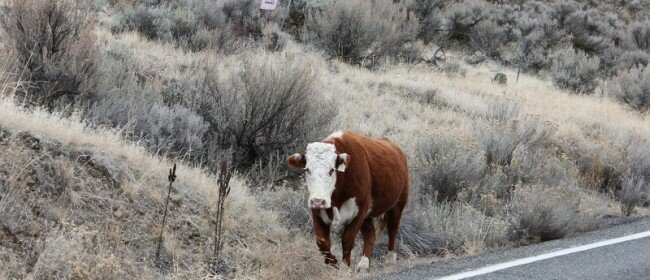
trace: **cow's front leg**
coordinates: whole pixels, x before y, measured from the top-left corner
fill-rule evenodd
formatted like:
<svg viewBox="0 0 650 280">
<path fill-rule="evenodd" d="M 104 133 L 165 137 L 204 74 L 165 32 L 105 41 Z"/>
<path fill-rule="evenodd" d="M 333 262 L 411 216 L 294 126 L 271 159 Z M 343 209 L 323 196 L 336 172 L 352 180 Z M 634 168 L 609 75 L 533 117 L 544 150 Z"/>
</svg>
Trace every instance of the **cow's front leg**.
<svg viewBox="0 0 650 280">
<path fill-rule="evenodd" d="M 325 263 L 334 267 L 338 267 L 338 262 L 335 256 L 331 252 L 330 226 L 323 222 L 319 215 L 319 210 L 312 210 L 312 217 L 314 230 L 316 237 L 317 245 L 320 251 L 323 255 L 325 259 Z"/>
<path fill-rule="evenodd" d="M 372 218 L 369 217 L 364 220 L 361 228 L 361 232 L 363 239 L 363 251 L 361 259 L 357 265 L 356 269 L 362 271 L 367 271 L 369 268 L 369 263 L 372 256 L 372 252 L 376 238 L 375 231 L 374 223 Z"/>
<path fill-rule="evenodd" d="M 359 213 L 359 215 L 348 224 L 345 228 L 342 235 L 342 249 L 343 253 L 342 258 L 344 263 L 349 267 L 351 262 L 351 252 L 354 247 L 356 237 L 360 230 L 364 220 L 365 213 Z"/>
</svg>

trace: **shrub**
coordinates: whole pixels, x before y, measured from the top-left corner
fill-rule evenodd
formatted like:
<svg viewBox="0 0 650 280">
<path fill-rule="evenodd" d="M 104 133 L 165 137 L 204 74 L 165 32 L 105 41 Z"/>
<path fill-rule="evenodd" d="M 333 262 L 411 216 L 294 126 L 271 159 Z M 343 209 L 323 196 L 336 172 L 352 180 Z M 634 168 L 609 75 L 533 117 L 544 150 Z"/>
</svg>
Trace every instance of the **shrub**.
<svg viewBox="0 0 650 280">
<path fill-rule="evenodd" d="M 82 97 L 94 93 L 98 59 L 92 21 L 85 7 L 78 5 L 77 1 L 69 0 L 60 1 L 54 0 L 12 0 L 2 15 L 2 27 L 7 37 L 6 46 L 9 50 L 9 58 L 17 67 L 16 79 L 22 81 L 30 81 L 19 92 L 26 103 L 45 106 L 51 109 Z"/>
<path fill-rule="evenodd" d="M 490 21 L 483 21 L 470 28 L 469 32 L 470 46 L 474 51 L 480 51 L 492 59 L 499 60 L 502 58 L 502 52 L 508 40 L 508 37 L 505 29 Z"/>
<path fill-rule="evenodd" d="M 485 151 L 486 161 L 488 165 L 496 164 L 502 166 L 510 166 L 515 149 L 523 146 L 534 147 L 547 138 L 549 131 L 538 121 L 534 119 L 519 117 L 519 106 L 505 99 L 501 99 L 491 104 L 484 115 L 484 119 L 476 119 L 474 123 L 476 138 L 481 148 Z"/>
<path fill-rule="evenodd" d="M 635 207 L 644 204 L 648 201 L 648 192 L 650 192 L 650 145 L 646 144 L 638 144 L 629 148 L 626 163 L 628 165 L 628 169 L 623 176 L 621 185 L 621 189 L 616 192 L 617 196 L 622 204 L 622 208 L 623 212 L 626 216 L 631 214 Z"/>
<path fill-rule="evenodd" d="M 452 7 L 444 18 L 443 25 L 444 31 L 447 33 L 446 38 L 465 43 L 469 43 L 471 39 L 470 35 L 471 31 L 471 28 L 475 26 L 486 19 L 488 17 L 485 13 L 486 7 L 481 4 L 467 4 L 463 3 Z"/>
<path fill-rule="evenodd" d="M 568 37 L 565 32 L 561 29 L 555 21 L 551 21 L 545 18 L 541 15 L 535 18 L 530 18 L 525 15 L 518 19 L 514 32 L 514 36 L 517 41 L 518 52 L 512 63 L 516 64 L 519 70 L 526 71 L 530 70 L 537 71 L 548 69 L 552 66 L 549 58 L 549 54 Z"/>
<path fill-rule="evenodd" d="M 415 242 L 405 243 L 412 248 L 418 248 L 414 252 L 434 253 L 443 250 L 458 253 L 480 253 L 491 247 L 497 247 L 507 242 L 510 229 L 510 224 L 500 219 L 490 217 L 468 205 L 460 203 L 425 201 L 421 203 L 414 203 L 409 205 L 410 211 L 405 213 L 405 224 L 409 225 L 413 221 L 415 231 L 401 231 L 400 234 L 411 234 L 403 238 L 407 241 L 416 239 L 414 233 L 429 233 L 428 239 Z"/>
<path fill-rule="evenodd" d="M 527 238 L 532 239 L 538 238 L 543 241 L 561 238 L 570 234 L 576 231 L 576 225 L 581 216 L 578 213 L 578 203 L 577 199 L 564 189 L 557 187 L 551 187 L 540 185 L 532 185 L 530 186 L 520 186 L 516 187 L 512 195 L 510 209 L 513 220 L 514 227 Z"/>
<path fill-rule="evenodd" d="M 139 62 L 125 46 L 117 44 L 107 47 L 102 56 L 102 67 L 99 74 L 104 78 L 97 85 L 99 93 L 93 101 L 80 107 L 83 111 L 83 116 L 86 121 L 95 125 L 119 128 L 125 137 L 131 140 L 140 141 L 153 153 L 166 155 L 172 157 L 184 157 L 189 160 L 196 161 L 203 155 L 205 146 L 203 142 L 207 126 L 202 117 L 180 104 L 164 103 L 164 98 L 154 86 L 144 78 L 150 75 L 142 67 Z"/>
<path fill-rule="evenodd" d="M 650 54 L 647 52 L 639 50 L 632 51 L 627 51 L 622 53 L 617 59 L 617 64 L 619 71 L 626 71 L 636 67 L 637 68 L 643 68 L 647 67 L 647 66 L 650 61 Z"/>
<path fill-rule="evenodd" d="M 264 26 L 270 21 L 278 21 L 277 15 L 283 13 L 281 9 L 276 13 L 261 14 L 258 1 L 248 0 L 243 1 L 237 0 L 220 1 L 200 0 L 179 0 L 162 3 L 140 3 L 134 8 L 126 11 L 123 17 L 116 16 L 111 26 L 112 32 L 120 32 L 126 30 L 135 30 L 149 39 L 160 39 L 194 51 L 198 51 L 209 46 L 221 51 L 232 52 L 241 42 L 250 39 L 258 40 L 262 38 Z"/>
<path fill-rule="evenodd" d="M 623 181 L 621 188 L 616 194 L 620 201 L 622 205 L 622 211 L 625 216 L 629 216 L 637 206 L 643 205 L 648 199 L 645 187 L 646 184 L 644 178 L 641 176 L 632 176 L 628 174 Z"/>
<path fill-rule="evenodd" d="M 282 54 L 254 53 L 244 53 L 235 58 L 241 62 L 221 66 L 232 71 L 216 72 L 215 67 L 207 67 L 206 77 L 201 90 L 194 95 L 188 93 L 185 97 L 185 103 L 203 117 L 210 124 L 208 138 L 214 151 L 221 154 L 230 148 L 234 160 L 239 168 L 248 168 L 258 160 L 267 160 L 273 155 L 284 155 L 309 140 L 317 139 L 330 130 L 330 125 L 336 114 L 333 108 L 327 104 L 315 86 L 315 74 L 309 64 L 299 62 L 298 58 Z M 209 156 L 206 160 L 210 161 L 213 156 Z"/>
<path fill-rule="evenodd" d="M 167 18 L 166 10 L 162 8 L 147 7 L 146 5 L 140 5 L 126 13 L 125 18 L 126 30 L 136 30 L 143 36 L 149 39 L 163 38 L 169 34 L 170 23 Z"/>
<path fill-rule="evenodd" d="M 631 25 L 629 36 L 629 40 L 632 46 L 640 50 L 644 51 L 648 51 L 650 48 L 650 21 L 642 22 L 636 22 Z"/>
<path fill-rule="evenodd" d="M 591 94 L 598 85 L 599 66 L 599 62 L 598 58 L 590 57 L 580 50 L 575 52 L 571 49 L 563 49 L 554 53 L 551 74 L 553 82 L 558 88 L 563 89 L 570 90 L 576 93 L 583 94 Z"/>
<path fill-rule="evenodd" d="M 441 31 L 442 25 L 442 8 L 447 4 L 445 0 L 414 0 L 410 1 L 406 1 L 408 8 L 419 20 L 419 26 L 418 37 L 426 42 L 431 42 L 436 34 Z"/>
<path fill-rule="evenodd" d="M 417 22 L 402 5 L 389 0 L 368 1 L 360 0 L 337 0 L 329 1 L 319 8 L 312 9 L 308 14 L 304 31 L 304 39 L 325 50 L 328 54 L 353 64 L 361 64 L 372 66 L 380 59 L 384 57 L 396 56 L 404 43 L 414 39 L 417 31 Z"/>
<path fill-rule="evenodd" d="M 555 20 L 562 26 L 564 26 L 569 16 L 578 10 L 578 7 L 576 3 L 572 1 L 559 1 L 554 4 L 553 9 L 550 14 L 551 18 Z"/>
<path fill-rule="evenodd" d="M 581 184 L 579 171 L 575 166 L 571 159 L 566 159 L 555 155 L 543 146 L 537 147 L 528 147 L 516 150 L 513 156 L 512 164 L 506 170 L 510 184 L 513 185 L 518 182 L 525 184 L 532 184 L 540 182 L 549 186 L 577 186 Z"/>
<path fill-rule="evenodd" d="M 436 198 L 440 201 L 453 201 L 461 190 L 478 181 L 484 173 L 485 165 L 481 153 L 477 153 L 474 147 L 463 146 L 458 139 L 443 135 L 437 135 L 420 144 L 418 151 L 418 166 L 417 170 L 418 181 L 422 184 L 420 191 L 429 198 Z"/>
<path fill-rule="evenodd" d="M 202 118 L 183 106 L 177 104 L 171 107 L 156 104 L 150 109 L 146 120 L 140 120 L 137 126 L 140 134 L 137 137 L 146 141 L 147 146 L 152 152 L 161 154 L 172 157 L 181 157 L 186 156 L 191 160 L 196 160 L 203 152 L 204 143 L 203 138 L 207 130 L 207 125 Z"/>
<path fill-rule="evenodd" d="M 616 99 L 629 105 L 633 108 L 642 111 L 650 110 L 650 72 L 645 68 L 635 68 L 622 72 L 610 82 L 609 90 L 609 94 Z"/>
<path fill-rule="evenodd" d="M 598 30 L 597 20 L 587 11 L 577 11 L 568 16 L 568 17 L 565 21 L 565 28 L 572 37 L 572 42 L 575 49 L 578 49 L 590 54 L 599 53 L 608 47 L 606 37 L 602 36 Z"/>
</svg>

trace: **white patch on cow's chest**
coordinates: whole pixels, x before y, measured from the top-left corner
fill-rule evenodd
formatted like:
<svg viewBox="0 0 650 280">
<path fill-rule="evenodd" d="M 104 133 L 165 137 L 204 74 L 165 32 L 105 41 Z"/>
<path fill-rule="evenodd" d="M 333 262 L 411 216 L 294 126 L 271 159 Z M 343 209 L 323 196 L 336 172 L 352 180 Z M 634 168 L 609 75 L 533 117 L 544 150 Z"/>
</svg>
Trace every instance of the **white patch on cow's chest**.
<svg viewBox="0 0 650 280">
<path fill-rule="evenodd" d="M 332 221 L 327 214 L 326 210 L 325 209 L 321 209 L 320 212 L 320 217 L 325 224 L 329 225 L 333 222 Z"/>
<path fill-rule="evenodd" d="M 333 207 L 334 216 L 331 222 L 331 230 L 337 233 L 341 232 L 344 227 L 346 226 L 357 216 L 359 209 L 356 203 L 356 199 L 353 197 L 346 201 L 341 205 L 340 209 L 336 207 Z"/>
</svg>

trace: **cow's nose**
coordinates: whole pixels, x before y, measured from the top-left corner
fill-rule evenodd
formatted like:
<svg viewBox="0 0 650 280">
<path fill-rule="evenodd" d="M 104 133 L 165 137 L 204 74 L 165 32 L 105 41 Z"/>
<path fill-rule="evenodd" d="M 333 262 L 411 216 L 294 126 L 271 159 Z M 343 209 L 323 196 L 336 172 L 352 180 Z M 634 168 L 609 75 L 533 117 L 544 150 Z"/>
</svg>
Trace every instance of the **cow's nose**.
<svg viewBox="0 0 650 280">
<path fill-rule="evenodd" d="M 322 208 L 324 204 L 325 200 L 323 199 L 316 198 L 312 198 L 311 201 L 312 207 L 315 208 Z"/>
</svg>

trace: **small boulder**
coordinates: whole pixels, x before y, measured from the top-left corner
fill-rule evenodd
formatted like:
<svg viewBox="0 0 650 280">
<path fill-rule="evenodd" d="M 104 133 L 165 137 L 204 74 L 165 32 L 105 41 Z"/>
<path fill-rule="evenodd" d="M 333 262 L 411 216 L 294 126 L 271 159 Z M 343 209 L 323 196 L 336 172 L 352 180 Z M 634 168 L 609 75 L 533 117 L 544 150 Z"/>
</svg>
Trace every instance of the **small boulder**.
<svg viewBox="0 0 650 280">
<path fill-rule="evenodd" d="M 507 76 L 504 74 L 499 72 L 498 74 L 497 72 L 492 81 L 495 83 L 502 85 L 505 85 L 507 82 Z"/>
</svg>

